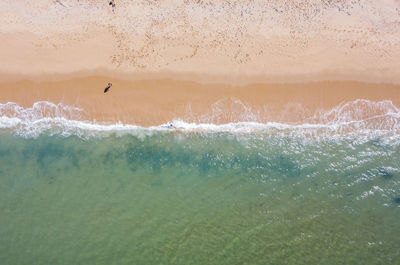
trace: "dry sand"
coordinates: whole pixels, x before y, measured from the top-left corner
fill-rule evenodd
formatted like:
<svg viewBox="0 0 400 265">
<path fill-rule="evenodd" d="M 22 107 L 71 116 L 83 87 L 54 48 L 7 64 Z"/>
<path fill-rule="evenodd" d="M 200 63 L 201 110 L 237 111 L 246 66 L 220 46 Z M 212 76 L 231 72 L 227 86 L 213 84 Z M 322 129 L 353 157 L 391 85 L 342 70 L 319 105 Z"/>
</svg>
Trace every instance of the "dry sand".
<svg viewBox="0 0 400 265">
<path fill-rule="evenodd" d="M 0 3 L 0 103 L 13 102 L 28 107 L 40 99 L 82 107 L 85 111 L 85 119 L 112 122 L 119 121 L 147 125 L 155 125 L 177 118 L 205 122 L 223 122 L 244 120 L 301 122 L 320 109 L 328 109 L 355 99 L 390 100 L 399 107 L 400 61 L 400 0 L 369 1 L 347 0 L 320 1 L 310 0 L 282 1 L 278 0 L 214 1 L 145 0 L 133 1 L 118 1 L 116 12 L 112 12 L 106 1 L 82 0 L 5 0 Z M 114 83 L 110 93 L 103 95 L 102 90 L 109 81 Z"/>
</svg>

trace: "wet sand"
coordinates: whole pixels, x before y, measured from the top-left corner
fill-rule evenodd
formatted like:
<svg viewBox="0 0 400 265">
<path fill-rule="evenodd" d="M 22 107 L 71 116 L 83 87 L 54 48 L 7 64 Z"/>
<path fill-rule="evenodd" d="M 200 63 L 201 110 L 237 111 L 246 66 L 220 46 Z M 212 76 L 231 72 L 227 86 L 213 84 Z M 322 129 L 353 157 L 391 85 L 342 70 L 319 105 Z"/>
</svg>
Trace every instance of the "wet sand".
<svg viewBox="0 0 400 265">
<path fill-rule="evenodd" d="M 103 122 L 119 122 L 148 126 L 162 124 L 177 119 L 194 122 L 211 122 L 220 124 L 230 122 L 245 121 L 302 123 L 319 111 L 332 109 L 342 103 L 362 99 L 373 101 L 391 100 L 395 106 L 400 106 L 400 85 L 356 82 L 350 81 L 337 81 L 325 82 L 253 84 L 232 86 L 227 84 L 219 83 L 214 84 L 191 81 L 164 79 L 131 80 L 115 79 L 108 77 L 95 76 L 53 81 L 21 81 L 0 83 L 1 90 L 0 103 L 14 102 L 24 107 L 31 107 L 36 101 L 46 101 L 79 107 L 85 111 L 82 119 Z M 108 81 L 112 81 L 113 85 L 109 92 L 104 95 L 103 91 Z"/>
</svg>

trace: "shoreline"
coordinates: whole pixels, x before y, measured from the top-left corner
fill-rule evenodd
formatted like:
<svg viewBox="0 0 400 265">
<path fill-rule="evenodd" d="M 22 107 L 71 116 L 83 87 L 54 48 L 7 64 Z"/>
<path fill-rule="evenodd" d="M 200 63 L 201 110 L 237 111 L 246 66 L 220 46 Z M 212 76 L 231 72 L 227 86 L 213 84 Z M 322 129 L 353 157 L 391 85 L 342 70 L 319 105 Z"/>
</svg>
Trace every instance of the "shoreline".
<svg viewBox="0 0 400 265">
<path fill-rule="evenodd" d="M 125 124 L 133 124 L 146 127 L 163 124 L 179 118 L 188 122 L 224 124 L 225 123 L 245 121 L 268 122 L 301 123 L 323 111 L 328 111 L 338 106 L 342 103 L 363 99 L 373 102 L 390 100 L 396 107 L 400 106 L 400 84 L 365 83 L 353 81 L 336 81 L 289 83 L 262 83 L 243 85 L 232 85 L 220 83 L 200 83 L 193 81 L 165 79 L 125 80 L 112 78 L 105 76 L 91 76 L 53 81 L 37 81 L 21 80 L 13 82 L 1 82 L 2 92 L 0 96 L 0 103 L 14 102 L 23 107 L 28 108 L 38 101 L 48 101 L 56 104 L 61 103 L 65 105 L 78 107 L 84 110 L 82 119 L 92 121 L 111 123 L 121 122 Z M 110 80 L 114 84 L 108 93 L 104 94 L 103 90 Z"/>
</svg>

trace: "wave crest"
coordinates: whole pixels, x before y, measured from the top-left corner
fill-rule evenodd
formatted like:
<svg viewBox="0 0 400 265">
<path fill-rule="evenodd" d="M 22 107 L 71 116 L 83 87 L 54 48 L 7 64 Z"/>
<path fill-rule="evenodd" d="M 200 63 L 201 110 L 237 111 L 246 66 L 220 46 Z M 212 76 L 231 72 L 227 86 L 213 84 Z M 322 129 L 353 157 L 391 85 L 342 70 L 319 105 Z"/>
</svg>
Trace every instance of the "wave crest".
<svg viewBox="0 0 400 265">
<path fill-rule="evenodd" d="M 0 104 L 0 130 L 12 130 L 15 134 L 25 137 L 36 137 L 43 133 L 66 135 L 74 135 L 85 137 L 92 135 L 107 135 L 111 133 L 146 133 L 175 130 L 186 132 L 219 133 L 279 133 L 287 135 L 330 136 L 356 135 L 371 136 L 383 135 L 400 136 L 400 109 L 389 100 L 376 102 L 361 99 L 343 103 L 327 111 L 319 111 L 309 117 L 304 119 L 302 123 L 260 122 L 260 112 L 254 113 L 250 106 L 236 100 L 232 103 L 242 106 L 242 112 L 237 111 L 229 113 L 232 108 L 226 110 L 219 101 L 213 112 L 212 121 L 217 116 L 233 116 L 238 117 L 242 120 L 224 124 L 219 124 L 203 122 L 189 122 L 183 119 L 176 119 L 168 123 L 157 126 L 143 127 L 137 125 L 117 123 L 108 124 L 84 120 L 84 110 L 77 107 L 43 101 L 37 102 L 30 108 L 24 108 L 15 103 Z"/>
</svg>

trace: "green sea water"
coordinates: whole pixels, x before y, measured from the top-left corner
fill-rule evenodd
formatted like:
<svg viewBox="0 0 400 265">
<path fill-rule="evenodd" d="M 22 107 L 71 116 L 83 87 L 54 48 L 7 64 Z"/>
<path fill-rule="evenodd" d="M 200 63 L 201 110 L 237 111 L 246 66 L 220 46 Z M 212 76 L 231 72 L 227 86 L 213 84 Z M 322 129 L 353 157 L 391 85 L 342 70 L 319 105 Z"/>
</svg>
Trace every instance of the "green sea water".
<svg viewBox="0 0 400 265">
<path fill-rule="evenodd" d="M 253 134 L 157 132 L 138 135 L 107 136 L 83 138 L 72 136 L 52 135 L 44 133 L 35 138 L 25 138 L 3 130 L 0 135 L 0 264 L 235 264 L 400 264 L 400 204 L 395 200 L 400 194 L 400 146 L 380 137 L 374 137 L 361 141 L 355 138 L 307 138 L 294 136 Z"/>
</svg>

